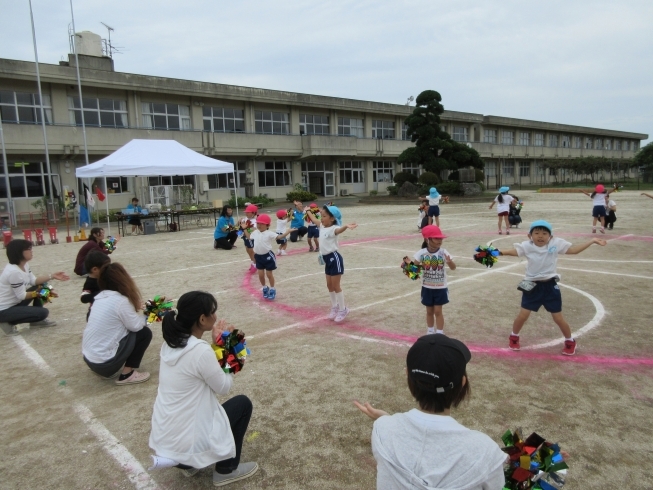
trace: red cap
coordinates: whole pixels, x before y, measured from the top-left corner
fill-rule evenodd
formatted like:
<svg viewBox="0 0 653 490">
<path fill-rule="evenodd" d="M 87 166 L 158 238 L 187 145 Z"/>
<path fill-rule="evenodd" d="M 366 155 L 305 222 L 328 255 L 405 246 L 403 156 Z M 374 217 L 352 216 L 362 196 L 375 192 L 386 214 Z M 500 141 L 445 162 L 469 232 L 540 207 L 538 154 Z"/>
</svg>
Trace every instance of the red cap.
<svg viewBox="0 0 653 490">
<path fill-rule="evenodd" d="M 246 205 L 245 212 L 248 213 L 256 213 L 258 212 L 258 208 L 256 205 L 252 204 L 251 204 L 247 206 Z"/>
<path fill-rule="evenodd" d="M 265 214 L 259 214 L 256 220 L 258 222 L 256 223 L 260 223 L 264 224 L 269 225 L 271 224 L 271 219 L 269 215 Z"/>
<path fill-rule="evenodd" d="M 425 239 L 430 238 L 438 238 L 442 239 L 446 238 L 446 235 L 443 235 L 439 227 L 435 225 L 429 225 L 422 228 L 422 234 Z"/>
<path fill-rule="evenodd" d="M 315 203 L 311 203 L 309 206 L 309 208 L 318 208 L 318 205 Z"/>
<path fill-rule="evenodd" d="M 597 186 L 596 184 L 595 191 L 598 193 L 602 193 L 605 191 L 605 187 L 602 184 L 598 184 Z"/>
<path fill-rule="evenodd" d="M 278 210 L 276 213 L 276 217 L 279 219 L 285 219 L 287 216 L 287 210 Z"/>
</svg>

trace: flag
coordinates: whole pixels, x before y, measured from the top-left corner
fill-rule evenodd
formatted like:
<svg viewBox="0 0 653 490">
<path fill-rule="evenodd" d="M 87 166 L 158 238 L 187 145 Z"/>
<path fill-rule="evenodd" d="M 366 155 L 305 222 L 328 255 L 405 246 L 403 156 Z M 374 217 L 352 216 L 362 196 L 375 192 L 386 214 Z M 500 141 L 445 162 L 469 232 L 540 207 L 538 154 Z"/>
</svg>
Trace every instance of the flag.
<svg viewBox="0 0 653 490">
<path fill-rule="evenodd" d="M 84 191 L 86 202 L 87 207 L 95 207 L 95 201 L 87 185 L 85 183 L 84 185 Z"/>
<path fill-rule="evenodd" d="M 105 195 L 104 195 L 99 187 L 96 187 L 96 194 L 100 202 L 105 200 Z"/>
<path fill-rule="evenodd" d="M 90 222 L 90 216 L 88 211 L 85 207 L 80 205 L 79 214 L 80 228 L 84 228 L 87 227 Z"/>
</svg>

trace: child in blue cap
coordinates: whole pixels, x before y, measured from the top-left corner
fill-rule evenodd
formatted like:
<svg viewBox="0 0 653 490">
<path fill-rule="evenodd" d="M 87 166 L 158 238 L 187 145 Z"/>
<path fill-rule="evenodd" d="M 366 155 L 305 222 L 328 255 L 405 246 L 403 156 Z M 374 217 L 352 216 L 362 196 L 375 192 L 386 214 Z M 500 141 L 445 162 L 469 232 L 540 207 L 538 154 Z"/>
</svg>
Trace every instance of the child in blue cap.
<svg viewBox="0 0 653 490">
<path fill-rule="evenodd" d="M 513 322 L 513 330 L 509 338 L 509 348 L 516 351 L 520 350 L 519 333 L 532 311 L 537 312 L 542 305 L 551 314 L 553 319 L 560 329 L 565 338 L 562 354 L 570 356 L 575 354 L 576 342 L 573 338 L 570 326 L 562 315 L 562 305 L 560 289 L 557 283 L 561 277 L 556 271 L 558 254 L 578 254 L 594 244 L 605 246 L 607 242 L 601 239 L 595 238 L 583 244 L 573 245 L 567 241 L 552 235 L 552 227 L 547 221 L 537 220 L 531 224 L 528 236 L 530 240 L 515 244 L 513 249 L 499 251 L 499 254 L 526 258 L 527 262 L 525 278 L 518 287 L 523 293 L 520 312 Z"/>
<path fill-rule="evenodd" d="M 331 300 L 331 310 L 327 318 L 340 322 L 346 317 L 349 311 L 344 302 L 344 295 L 340 285 L 341 277 L 344 272 L 344 261 L 338 250 L 338 235 L 349 229 L 355 229 L 357 224 L 342 225 L 342 216 L 340 211 L 336 206 L 325 205 L 319 221 L 309 209 L 306 216 L 316 225 L 320 226 L 319 236 L 320 250 L 320 263 L 325 265 L 326 281 Z"/>
<path fill-rule="evenodd" d="M 499 189 L 499 194 L 495 198 L 489 207 L 490 210 L 497 202 L 498 226 L 498 233 L 502 235 L 502 221 L 505 221 L 506 230 L 506 234 L 509 235 L 510 231 L 509 217 L 510 205 L 514 198 L 508 194 L 509 190 L 509 186 L 504 186 Z"/>
<path fill-rule="evenodd" d="M 440 213 L 439 204 L 441 196 L 435 187 L 432 187 L 428 196 L 423 197 L 419 197 L 420 200 L 428 200 L 428 208 L 427 212 L 428 220 L 428 225 L 432 225 L 434 217 L 436 226 L 440 227 L 439 221 L 439 217 Z"/>
</svg>

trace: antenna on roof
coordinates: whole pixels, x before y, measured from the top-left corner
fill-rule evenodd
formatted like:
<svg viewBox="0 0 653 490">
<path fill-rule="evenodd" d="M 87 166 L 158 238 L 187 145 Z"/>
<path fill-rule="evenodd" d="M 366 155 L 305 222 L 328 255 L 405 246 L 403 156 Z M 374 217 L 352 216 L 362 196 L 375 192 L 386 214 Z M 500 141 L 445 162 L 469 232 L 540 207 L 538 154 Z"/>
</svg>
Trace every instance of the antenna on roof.
<svg viewBox="0 0 653 490">
<path fill-rule="evenodd" d="M 112 58 L 113 51 L 114 49 L 111 43 L 111 32 L 115 30 L 115 29 L 103 22 L 100 23 L 105 26 L 108 32 L 108 40 L 103 40 L 104 42 L 104 54 L 110 58 Z"/>
</svg>

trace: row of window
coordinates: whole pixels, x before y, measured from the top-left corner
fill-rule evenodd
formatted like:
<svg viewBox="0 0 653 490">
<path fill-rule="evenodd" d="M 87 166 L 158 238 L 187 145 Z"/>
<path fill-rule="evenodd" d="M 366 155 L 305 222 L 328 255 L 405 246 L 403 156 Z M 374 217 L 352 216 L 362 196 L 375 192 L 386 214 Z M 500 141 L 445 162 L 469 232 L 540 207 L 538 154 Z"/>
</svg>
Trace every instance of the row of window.
<svg viewBox="0 0 653 490">
<path fill-rule="evenodd" d="M 514 131 L 501 131 L 501 144 L 506 145 L 511 145 L 543 147 L 546 146 L 551 147 L 597 149 L 634 151 L 638 149 L 639 141 L 617 140 L 577 136 L 559 135 L 550 134 L 548 140 L 548 145 L 546 145 L 544 133 L 533 133 L 521 131 L 517 133 L 518 140 L 516 140 Z M 485 129 L 483 142 L 493 144 L 498 144 L 498 135 L 499 131 L 494 129 Z"/>
</svg>

